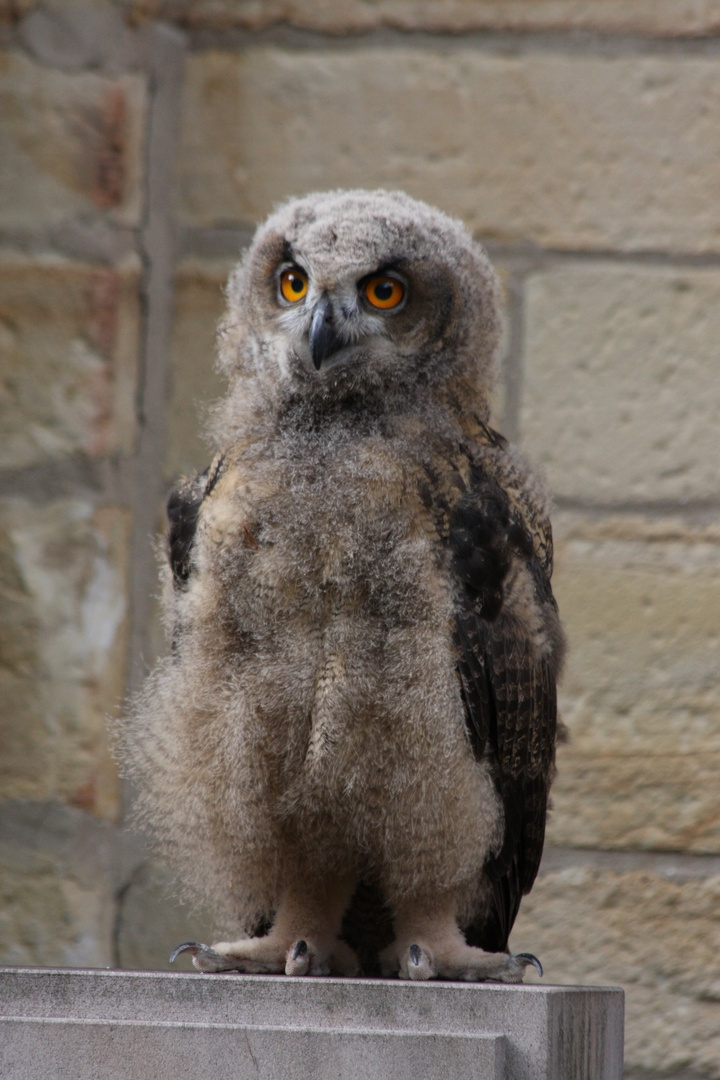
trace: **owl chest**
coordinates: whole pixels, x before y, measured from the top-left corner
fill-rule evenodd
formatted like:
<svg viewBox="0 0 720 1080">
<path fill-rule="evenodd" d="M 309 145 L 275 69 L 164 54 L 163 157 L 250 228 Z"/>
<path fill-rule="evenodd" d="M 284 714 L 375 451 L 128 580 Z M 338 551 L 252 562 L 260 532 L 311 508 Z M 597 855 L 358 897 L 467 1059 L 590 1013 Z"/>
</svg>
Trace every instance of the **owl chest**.
<svg viewBox="0 0 720 1080">
<path fill-rule="evenodd" d="M 438 557 L 412 499 L 404 497 L 399 485 L 373 482 L 356 469 L 348 468 L 300 482 L 295 478 L 248 490 L 235 505 L 232 530 L 225 530 L 217 575 L 235 597 L 237 613 L 246 628 L 257 634 L 292 632 L 299 634 L 324 633 L 331 623 L 361 624 L 372 627 L 372 635 L 423 619 L 436 604 L 438 592 L 443 592 L 443 574 Z"/>
<path fill-rule="evenodd" d="M 410 527 L 408 523 L 395 522 L 390 530 L 379 517 L 373 518 L 371 508 L 356 505 L 339 511 L 329 498 L 307 498 L 297 515 L 280 520 L 270 514 L 256 527 L 257 547 L 249 552 L 246 564 L 247 590 L 266 611 L 275 618 L 302 612 L 309 616 L 328 617 L 342 612 L 348 615 L 388 616 L 391 606 L 396 605 L 403 589 L 400 579 L 410 576 L 413 567 L 398 565 L 398 550 L 402 548 Z"/>
<path fill-rule="evenodd" d="M 443 717 L 455 706 L 451 650 L 452 594 L 437 548 L 411 500 L 394 489 L 345 476 L 334 483 L 278 486 L 250 492 L 237 502 L 222 539 L 222 557 L 213 559 L 214 593 L 223 615 L 218 620 L 213 612 L 213 634 L 221 626 L 226 634 L 225 655 L 242 684 L 253 714 L 265 733 L 263 746 L 273 770 L 280 770 L 283 790 L 289 782 L 287 770 L 314 782 L 327 774 L 347 776 L 336 764 L 362 761 L 369 736 L 392 750 L 398 725 L 404 723 L 410 694 L 421 703 L 444 699 Z"/>
</svg>

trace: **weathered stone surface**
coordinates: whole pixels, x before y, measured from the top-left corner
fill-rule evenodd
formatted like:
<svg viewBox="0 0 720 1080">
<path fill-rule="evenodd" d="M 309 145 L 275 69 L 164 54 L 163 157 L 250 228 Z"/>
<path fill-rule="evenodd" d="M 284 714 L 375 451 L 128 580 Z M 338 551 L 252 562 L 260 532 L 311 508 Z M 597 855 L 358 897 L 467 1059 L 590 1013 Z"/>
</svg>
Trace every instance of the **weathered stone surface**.
<svg viewBox="0 0 720 1080">
<path fill-rule="evenodd" d="M 720 609 L 720 522 L 694 527 L 675 519 L 653 520 L 630 515 L 596 521 L 567 513 L 555 515 L 556 561 L 554 587 L 571 646 L 560 695 L 561 713 L 570 731 L 570 743 L 560 748 L 549 835 L 554 842 L 578 846 L 631 847 L 720 852 L 717 775 L 720 764 L 720 687 L 718 683 L 718 613 Z"/>
<path fill-rule="evenodd" d="M 639 754 L 593 753 L 580 744 L 560 751 L 558 757 L 558 776 L 553 789 L 553 809 L 547 835 L 555 842 L 594 847 L 639 848 L 675 849 L 703 852 L 720 852 L 720 827 L 718 823 L 718 777 L 720 773 L 720 753 L 657 754 L 649 743 L 649 752 Z"/>
<path fill-rule="evenodd" d="M 128 11 L 134 19 L 161 17 L 177 19 L 192 27 L 223 29 L 235 27 L 254 30 L 283 24 L 338 33 L 364 31 L 384 26 L 402 29 L 457 32 L 471 30 L 592 30 L 674 36 L 713 34 L 720 28 L 720 4 L 713 0 L 699 4 L 692 0 L 569 0 L 446 0 L 442 3 L 430 0 L 267 0 L 127 0 Z"/>
<path fill-rule="evenodd" d="M 712 498 L 718 494 L 720 395 L 717 342 L 720 337 L 720 272 L 713 270 L 577 265 L 557 267 L 531 277 L 527 285 L 526 348 L 521 426 L 523 444 L 530 456 L 543 462 L 554 494 L 598 501 Z"/>
<path fill-rule="evenodd" d="M 82 811 L 54 802 L 0 802 L 0 956 L 5 964 L 55 964 L 71 966 L 105 966 L 113 963 L 114 894 L 138 856 L 129 841 L 117 835 L 114 829 Z"/>
<path fill-rule="evenodd" d="M 218 323 L 225 306 L 223 290 L 233 264 L 229 261 L 204 262 L 188 259 L 181 264 L 176 275 L 176 303 L 171 345 L 170 397 L 167 413 L 166 476 L 171 481 L 181 475 L 201 471 L 209 464 L 211 451 L 201 437 L 205 409 L 225 390 L 225 380 L 216 375 L 214 368 L 216 352 L 215 337 Z"/>
<path fill-rule="evenodd" d="M 115 766 L 108 752 L 105 717 L 117 709 L 123 697 L 126 655 L 127 585 L 129 522 L 127 513 L 115 508 L 96 509 L 81 500 L 60 501 L 41 507 L 30 506 L 20 499 L 6 499 L 0 510 L 0 652 L 4 658 L 0 671 L 1 722 L 3 750 L 0 768 L 0 797 L 7 798 L 60 799 L 98 815 L 113 818 L 118 808 L 118 785 Z"/>
<path fill-rule="evenodd" d="M 212 51 L 194 54 L 188 62 L 180 161 L 180 212 L 187 223 L 203 225 L 262 219 L 275 202 L 288 195 L 337 186 L 400 187 L 463 218 L 474 231 L 505 240 L 529 239 L 550 246 L 720 250 L 720 220 L 714 210 L 719 166 L 713 149 L 720 139 L 720 70 L 713 58 L 572 56 L 542 52 L 500 56 L 462 45 L 446 52 L 401 46 L 295 53 L 272 47 L 251 47 L 239 54 Z"/>
<path fill-rule="evenodd" d="M 576 868 L 539 876 L 532 893 L 525 898 L 511 940 L 512 951 L 532 951 L 541 958 L 548 983 L 621 984 L 626 992 L 626 1066 L 646 1068 L 653 1077 L 672 1076 L 685 1068 L 702 1077 L 720 1077 L 720 970 L 717 960 L 720 949 L 720 923 L 717 916 L 720 899 L 720 878 L 679 882 L 641 871 L 622 873 Z"/>
<path fill-rule="evenodd" d="M 230 1080 L 353 1080 L 370 1075 L 376 1080 L 416 1080 L 419 1075 L 451 1075 L 454 1080 L 502 1080 L 506 1075 L 503 1035 L 468 1036 L 419 1032 L 400 1040 L 396 1033 L 326 1032 L 291 1028 L 248 1031 L 238 1025 L 148 1024 L 138 1021 L 131 1025 L 109 1022 L 98 1025 L 69 1020 L 58 1025 L 55 1021 L 0 1018 L 0 1062 L 7 1080 L 41 1080 L 37 1067 L 52 1068 L 56 1080 L 94 1080 L 99 1070 L 111 1069 L 112 1080 L 134 1080 L 148 1071 L 159 1080 L 211 1080 L 219 1074 Z"/>
<path fill-rule="evenodd" d="M 55 223 L 77 215 L 105 211 L 118 223 L 136 225 L 140 221 L 143 132 L 145 117 L 145 86 L 140 75 L 123 75 L 112 79 L 93 73 L 69 74 L 46 67 L 17 52 L 0 52 L 0 114 L 4 120 L 0 129 L 0 225 L 7 227 L 34 227 Z"/>
<path fill-rule="evenodd" d="M 98 268 L 50 257 L 40 260 L 8 255 L 0 261 L 0 401 L 2 405 L 0 467 L 23 467 L 78 452 L 94 456 L 131 451 L 135 432 L 135 401 L 139 340 L 139 272 L 134 262 L 124 268 Z"/>
<path fill-rule="evenodd" d="M 177 889 L 168 873 L 151 859 L 138 868 L 120 901 L 117 923 L 117 965 L 125 969 L 154 970 L 170 970 L 168 959 L 171 952 L 181 942 L 193 940 L 209 942 L 218 940 L 227 934 L 227 927 L 218 927 L 211 911 L 180 903 L 177 899 Z M 182 953 L 171 966 L 177 970 L 194 970 L 189 953 Z"/>
<path fill-rule="evenodd" d="M 132 67 L 138 58 L 135 36 L 124 19 L 123 5 L 115 0 L 44 0 L 40 8 L 29 12 L 20 25 L 20 37 L 23 43 L 38 60 L 65 70 L 106 66 L 113 74 L 123 66 Z M 0 3 L 0 25 L 2 17 Z"/>
<path fill-rule="evenodd" d="M 0 1067 L 9 1080 L 38 1080 L 47 1074 L 23 1067 L 34 1041 L 24 1033 L 34 1029 L 42 1047 L 44 1031 L 69 1021 L 77 1033 L 73 1068 L 69 1066 L 74 1043 L 65 1036 L 60 1041 L 58 1080 L 87 1080 L 105 1072 L 110 1047 L 111 1076 L 129 1080 L 148 1072 L 159 1077 L 199 1080 L 220 1074 L 239 1080 L 348 1080 L 368 1076 L 382 1080 L 408 1080 L 420 1076 L 496 1080 L 510 1075 L 517 1080 L 620 1080 L 622 1069 L 623 994 L 615 987 L 502 986 L 345 979 L 105 972 L 5 969 L 0 972 L 0 1011 L 7 1018 L 0 1041 Z M 167 1029 L 197 1032 L 195 1040 L 180 1040 L 177 1061 Z M 485 1054 L 483 1045 L 468 1046 L 474 1038 L 495 1045 L 498 1054 Z M 120 1035 L 130 1027 L 136 1031 L 135 1042 Z M 234 1054 L 228 1054 L 230 1031 L 235 1032 Z M 148 1046 L 145 1061 L 137 1052 L 138 1043 Z M 213 1061 L 213 1030 L 219 1052 Z M 94 1038 L 101 1024 L 107 1038 Z M 197 1064 L 190 1056 L 196 1044 Z"/>
</svg>

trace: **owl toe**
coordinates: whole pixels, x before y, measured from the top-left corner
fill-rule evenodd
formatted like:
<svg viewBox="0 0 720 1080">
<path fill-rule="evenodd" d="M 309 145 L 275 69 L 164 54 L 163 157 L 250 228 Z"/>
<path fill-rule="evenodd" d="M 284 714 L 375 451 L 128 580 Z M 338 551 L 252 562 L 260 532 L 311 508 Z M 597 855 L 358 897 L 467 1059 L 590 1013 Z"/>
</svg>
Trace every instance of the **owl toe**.
<svg viewBox="0 0 720 1080">
<path fill-rule="evenodd" d="M 409 948 L 405 961 L 401 966 L 401 974 L 407 973 L 407 978 L 414 981 L 426 980 L 432 978 L 435 973 L 430 955 L 417 944 L 412 944 Z"/>
<path fill-rule="evenodd" d="M 307 943 L 304 939 L 299 939 L 292 948 L 288 951 L 285 969 L 285 975 L 299 976 L 306 975 L 310 969 L 311 955 Z"/>
<path fill-rule="evenodd" d="M 197 969 L 205 973 L 216 973 L 237 970 L 237 961 L 232 958 L 223 956 L 212 948 L 204 944 L 196 942 L 186 942 L 176 947 L 172 952 L 168 962 L 173 963 L 177 956 L 184 952 L 190 952 L 193 964 Z"/>
</svg>

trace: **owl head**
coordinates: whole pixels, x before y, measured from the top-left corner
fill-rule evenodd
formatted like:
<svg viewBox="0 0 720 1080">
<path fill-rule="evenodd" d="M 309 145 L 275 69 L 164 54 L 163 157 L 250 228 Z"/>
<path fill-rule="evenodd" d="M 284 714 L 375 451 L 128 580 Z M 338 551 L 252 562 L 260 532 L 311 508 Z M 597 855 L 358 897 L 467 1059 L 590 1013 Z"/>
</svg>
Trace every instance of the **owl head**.
<svg viewBox="0 0 720 1080">
<path fill-rule="evenodd" d="M 489 389 L 499 333 L 496 279 L 486 255 L 461 223 L 401 192 L 353 190 L 313 194 L 285 203 L 259 228 L 246 255 L 232 275 L 228 287 L 228 312 L 220 331 L 220 363 L 226 374 L 252 376 L 270 391 L 329 401 L 434 387 L 456 375 L 469 380 L 480 389 Z"/>
</svg>

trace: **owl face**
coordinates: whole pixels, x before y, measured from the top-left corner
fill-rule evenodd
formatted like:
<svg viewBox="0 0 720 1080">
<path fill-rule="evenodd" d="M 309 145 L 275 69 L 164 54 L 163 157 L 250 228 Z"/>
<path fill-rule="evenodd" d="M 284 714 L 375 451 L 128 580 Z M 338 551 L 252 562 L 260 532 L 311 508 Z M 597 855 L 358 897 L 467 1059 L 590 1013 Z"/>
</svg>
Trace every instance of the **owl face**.
<svg viewBox="0 0 720 1080">
<path fill-rule="evenodd" d="M 308 353 L 315 370 L 354 362 L 357 353 L 377 355 L 383 348 L 387 337 L 392 337 L 392 325 L 387 322 L 402 311 L 409 299 L 409 282 L 395 264 L 379 267 L 373 272 L 356 277 L 357 271 L 342 273 L 334 280 L 328 280 L 301 265 L 297 256 L 280 264 L 275 273 L 277 302 L 281 310 L 278 321 L 298 357 L 306 362 Z M 287 255 L 294 256 L 292 249 L 288 247 Z"/>
<path fill-rule="evenodd" d="M 495 278 L 483 250 L 473 242 L 461 224 L 401 193 L 353 191 L 314 195 L 287 203 L 263 225 L 229 286 L 230 307 L 246 330 L 242 337 L 246 355 L 256 373 L 311 392 L 367 388 L 435 377 L 440 369 L 467 361 L 471 352 L 475 367 L 493 355 L 497 337 Z"/>
</svg>

